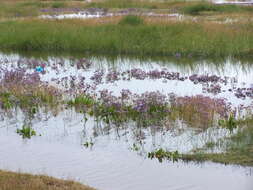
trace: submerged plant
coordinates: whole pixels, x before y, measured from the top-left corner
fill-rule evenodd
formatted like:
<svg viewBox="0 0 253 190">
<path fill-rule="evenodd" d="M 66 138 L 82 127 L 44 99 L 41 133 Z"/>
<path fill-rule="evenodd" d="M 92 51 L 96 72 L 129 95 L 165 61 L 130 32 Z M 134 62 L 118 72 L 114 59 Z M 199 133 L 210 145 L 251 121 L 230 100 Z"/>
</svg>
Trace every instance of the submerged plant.
<svg viewBox="0 0 253 190">
<path fill-rule="evenodd" d="M 95 144 L 91 141 L 89 142 L 90 141 L 87 141 L 83 144 L 86 148 L 91 147 Z"/>
<path fill-rule="evenodd" d="M 153 152 L 149 152 L 148 154 L 148 158 L 152 159 L 154 158 L 156 158 L 160 161 L 158 162 L 162 162 L 165 159 L 173 161 L 173 162 L 178 161 L 179 157 L 180 159 L 180 153 L 179 155 L 178 151 L 171 152 L 167 151 L 164 150 L 160 148 L 160 149 L 157 150 Z"/>
<path fill-rule="evenodd" d="M 28 138 L 29 140 L 32 136 L 36 136 L 36 134 L 35 130 L 33 130 L 31 126 L 28 126 L 24 125 L 23 124 L 22 129 L 17 129 L 17 133 L 21 135 L 22 135 L 23 138 Z"/>
<path fill-rule="evenodd" d="M 131 148 L 133 151 L 139 151 L 140 150 L 140 146 L 139 148 L 134 142 L 133 145 Z"/>
</svg>

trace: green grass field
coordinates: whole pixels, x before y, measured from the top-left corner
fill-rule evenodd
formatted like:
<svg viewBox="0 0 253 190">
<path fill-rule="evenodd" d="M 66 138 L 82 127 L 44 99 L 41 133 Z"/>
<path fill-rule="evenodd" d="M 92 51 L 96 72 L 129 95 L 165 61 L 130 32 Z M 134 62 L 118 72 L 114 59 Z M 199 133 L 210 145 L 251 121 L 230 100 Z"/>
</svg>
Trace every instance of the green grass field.
<svg viewBox="0 0 253 190">
<path fill-rule="evenodd" d="M 222 24 L 199 22 L 201 23 L 183 22 L 169 22 L 165 24 L 155 24 L 144 21 L 142 22 L 140 18 L 136 18 L 138 23 L 132 24 L 131 18 L 129 23 L 122 24 L 122 20 L 117 23 L 113 23 L 89 25 L 83 24 L 85 21 L 78 20 L 73 22 L 71 21 L 44 21 L 36 20 L 14 21 L 8 21 L 0 23 L 0 49 L 10 50 L 37 51 L 72 52 L 82 52 L 116 54 L 154 55 L 174 55 L 179 53 L 183 56 L 217 57 L 228 56 L 251 56 L 253 51 L 253 23 L 243 24 L 238 23 L 234 24 Z"/>
</svg>

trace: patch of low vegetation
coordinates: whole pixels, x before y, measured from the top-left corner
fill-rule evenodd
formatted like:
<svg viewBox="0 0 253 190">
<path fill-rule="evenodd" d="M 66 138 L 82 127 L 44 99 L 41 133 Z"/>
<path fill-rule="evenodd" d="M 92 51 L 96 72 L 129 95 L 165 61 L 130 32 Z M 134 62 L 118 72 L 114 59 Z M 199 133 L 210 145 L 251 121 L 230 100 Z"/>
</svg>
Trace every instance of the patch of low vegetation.
<svg viewBox="0 0 253 190">
<path fill-rule="evenodd" d="M 245 12 L 251 12 L 253 9 L 252 7 L 248 7 L 235 5 L 220 5 L 209 3 L 200 3 L 196 4 L 185 6 L 181 8 L 183 13 L 193 15 L 200 15 L 206 13 L 213 13 L 211 12 L 220 13 L 229 13 L 238 12 L 236 13 Z"/>
<path fill-rule="evenodd" d="M 0 189 L 3 190 L 55 190 L 94 190 L 93 188 L 83 185 L 79 183 L 68 180 L 61 180 L 50 177 L 38 175 L 34 175 L 17 173 L 12 172 L 2 171 L 0 169 Z"/>
</svg>

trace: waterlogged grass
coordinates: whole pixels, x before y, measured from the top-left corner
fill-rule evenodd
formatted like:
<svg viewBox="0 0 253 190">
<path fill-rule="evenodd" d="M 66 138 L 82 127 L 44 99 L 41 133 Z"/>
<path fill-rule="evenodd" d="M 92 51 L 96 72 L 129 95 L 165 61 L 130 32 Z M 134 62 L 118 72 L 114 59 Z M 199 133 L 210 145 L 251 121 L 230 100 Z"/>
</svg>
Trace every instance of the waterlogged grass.
<svg viewBox="0 0 253 190">
<path fill-rule="evenodd" d="M 154 92 L 139 94 L 141 95 L 133 94 L 127 90 L 121 90 L 121 97 L 116 97 L 106 90 L 104 90 L 97 94 L 97 98 L 93 98 L 90 96 L 81 95 L 68 102 L 68 106 L 74 106 L 78 112 L 84 113 L 86 119 L 86 113 L 90 116 L 94 117 L 108 125 L 112 124 L 118 126 L 123 126 L 132 121 L 133 121 L 140 127 L 166 126 L 173 123 L 178 120 L 183 121 L 189 127 L 202 129 L 206 129 L 214 126 L 218 126 L 218 117 L 225 121 L 229 114 L 232 110 L 226 106 L 226 102 L 222 99 L 214 99 L 199 95 L 200 96 L 184 97 L 172 97 L 168 98 L 164 95 L 158 92 Z"/>
<path fill-rule="evenodd" d="M 82 25 L 82 21 L 76 22 L 54 21 L 46 21 L 32 20 L 30 21 L 21 21 L 5 22 L 0 24 L 0 48 L 3 49 L 28 51 L 33 50 L 41 51 L 70 52 L 81 52 L 119 54 L 154 55 L 174 55 L 178 53 L 183 56 L 203 56 L 207 57 L 214 56 L 218 57 L 223 56 L 251 56 L 253 49 L 253 40 L 252 23 L 242 25 L 238 24 L 229 25 L 209 23 L 194 23 L 180 22 L 182 23 L 169 22 L 164 25 L 150 24 L 148 23 L 135 25 L 123 24 L 108 24 L 93 26 L 88 26 Z"/>
<path fill-rule="evenodd" d="M 71 190 L 94 190 L 93 188 L 83 185 L 79 184 L 79 183 L 68 180 L 61 180 L 50 177 L 39 175 L 34 175 L 17 173 L 4 171 L 0 171 L 0 189 L 3 190 L 28 190 L 26 189 L 33 190 L 62 190 L 66 189 Z"/>
<path fill-rule="evenodd" d="M 207 143 L 205 150 L 198 150 L 191 154 L 181 154 L 177 153 L 174 160 L 195 161 L 199 162 L 208 161 L 216 162 L 226 164 L 234 164 L 246 166 L 253 166 L 253 118 L 247 118 L 247 119 L 239 121 L 238 120 L 238 124 L 242 127 L 236 134 L 231 137 L 227 139 L 221 139 L 223 140 L 227 150 L 223 153 L 206 153 L 206 150 L 213 149 L 217 144 L 210 142 Z M 155 151 L 148 154 L 148 158 L 156 158 L 161 161 L 166 160 L 172 160 L 171 156 L 173 154 L 162 149 Z"/>
</svg>

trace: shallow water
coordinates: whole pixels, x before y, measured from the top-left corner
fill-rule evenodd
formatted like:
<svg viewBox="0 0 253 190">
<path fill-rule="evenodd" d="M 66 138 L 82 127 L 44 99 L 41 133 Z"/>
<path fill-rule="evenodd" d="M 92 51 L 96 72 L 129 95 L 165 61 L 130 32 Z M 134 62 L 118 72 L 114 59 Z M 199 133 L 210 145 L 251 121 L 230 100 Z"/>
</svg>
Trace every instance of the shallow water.
<svg viewBox="0 0 253 190">
<path fill-rule="evenodd" d="M 77 180 L 84 183 L 103 190 L 109 190 L 144 189 L 148 190 L 155 189 L 215 189 L 248 190 L 252 188 L 253 171 L 251 167 L 225 166 L 220 164 L 208 163 L 201 164 L 177 162 L 166 162 L 160 163 L 156 160 L 150 160 L 134 151 L 130 150 L 133 139 L 112 132 L 107 135 L 106 134 L 93 138 L 94 145 L 90 148 L 86 148 L 81 144 L 91 137 L 88 134 L 84 135 L 84 128 L 81 121 L 83 117 L 70 112 L 66 112 L 54 118 L 41 122 L 35 121 L 34 125 L 37 133 L 42 134 L 26 141 L 14 132 L 19 123 L 9 122 L 0 126 L 0 150 L 1 154 L 0 161 L 0 168 L 10 170 L 51 175 L 57 177 Z M 86 131 L 89 133 L 88 126 L 93 126 L 88 121 Z"/>
<path fill-rule="evenodd" d="M 202 164 L 167 161 L 160 163 L 156 160 L 147 159 L 146 153 L 161 147 L 170 151 L 177 150 L 181 152 L 188 152 L 193 149 L 203 146 L 206 142 L 213 141 L 231 135 L 226 129 L 213 129 L 199 132 L 192 129 L 186 130 L 180 130 L 185 127 L 178 125 L 170 130 L 160 129 L 140 129 L 131 124 L 121 129 L 97 125 L 93 118 L 89 118 L 86 124 L 83 120 L 83 115 L 69 109 L 60 111 L 55 117 L 52 113 L 39 112 L 32 121 L 33 127 L 39 135 L 35 136 L 30 139 L 23 139 L 14 131 L 22 126 L 24 115 L 18 110 L 13 116 L 0 112 L 0 169 L 45 174 L 61 178 L 74 179 L 102 190 L 151 189 L 165 190 L 170 189 L 208 189 L 251 190 L 253 186 L 253 172 L 251 167 L 228 166 L 206 162 Z M 208 61 L 197 61 L 193 64 L 180 64 L 180 58 L 175 61 L 159 61 L 124 58 L 111 59 L 92 57 L 85 61 L 89 66 L 79 67 L 76 59 L 68 57 L 61 58 L 52 56 L 38 61 L 30 58 L 20 62 L 22 56 L 15 54 L 8 55 L 0 54 L 0 71 L 24 68 L 30 73 L 34 72 L 38 65 L 45 65 L 45 74 L 41 73 L 42 80 L 64 89 L 69 89 L 71 86 L 55 82 L 66 76 L 68 81 L 72 76 L 85 77 L 85 82 L 94 83 L 90 78 L 97 69 L 105 72 L 102 82 L 96 85 L 96 91 L 106 88 L 112 90 L 114 94 L 118 95 L 121 89 L 129 89 L 137 93 L 158 90 L 166 94 L 172 92 L 180 96 L 202 94 L 213 97 L 225 97 L 235 106 L 242 104 L 247 105 L 252 103 L 252 98 L 248 97 L 244 99 L 235 97 L 233 92 L 226 91 L 231 88 L 252 86 L 253 65 L 237 62 L 230 59 L 215 64 Z M 188 77 L 193 74 L 204 75 L 202 74 L 216 75 L 222 78 L 228 77 L 228 84 L 220 84 L 225 92 L 214 94 L 203 91 L 203 83 L 195 84 L 189 80 L 182 81 L 146 78 L 142 80 L 136 79 L 126 80 L 106 81 L 106 76 L 112 69 L 120 73 L 133 68 L 139 68 L 144 71 L 165 70 L 172 72 L 178 72 L 182 76 Z M 87 148 L 82 145 L 86 142 L 94 142 L 93 146 Z M 132 149 L 134 144 L 138 147 L 137 151 Z M 30 64 L 26 64 L 28 59 Z"/>
<path fill-rule="evenodd" d="M 37 174 L 45 174 L 57 177 L 77 180 L 102 190 L 120 190 L 134 189 L 138 190 L 143 189 L 147 190 L 156 189 L 162 190 L 173 189 L 214 189 L 221 190 L 225 189 L 238 190 L 251 190 L 253 183 L 252 168 L 248 168 L 235 166 L 227 166 L 211 163 L 198 164 L 177 162 L 176 163 L 168 162 L 159 163 L 157 160 L 150 160 L 137 154 L 129 149 L 124 142 L 124 138 L 116 143 L 112 138 L 106 136 L 97 141 L 92 149 L 82 147 L 73 141 L 77 141 L 80 134 L 69 127 L 64 133 L 57 134 L 55 138 L 46 137 L 43 133 L 41 137 L 36 137 L 26 141 L 21 138 L 10 129 L 1 129 L 0 138 L 0 150 L 1 154 L 0 161 L 0 168 L 10 170 L 26 172 Z M 56 126 L 46 127 L 51 128 Z"/>
<path fill-rule="evenodd" d="M 252 5 L 253 3 L 253 1 L 251 0 L 238 0 L 240 1 L 236 0 L 232 1 L 226 0 L 215 0 L 211 1 L 214 2 L 216 4 L 227 4 L 242 5 Z"/>
</svg>

